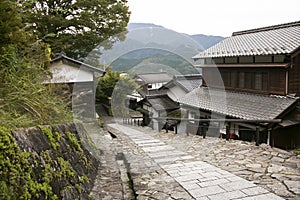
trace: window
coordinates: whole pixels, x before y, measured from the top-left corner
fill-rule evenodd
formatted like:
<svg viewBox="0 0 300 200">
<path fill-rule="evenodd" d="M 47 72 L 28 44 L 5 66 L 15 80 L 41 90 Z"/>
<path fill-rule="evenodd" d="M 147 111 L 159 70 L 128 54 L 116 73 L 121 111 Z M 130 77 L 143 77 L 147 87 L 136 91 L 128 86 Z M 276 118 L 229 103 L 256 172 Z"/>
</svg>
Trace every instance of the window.
<svg viewBox="0 0 300 200">
<path fill-rule="evenodd" d="M 239 81 L 239 88 L 242 88 L 254 90 L 267 91 L 268 89 L 268 73 L 266 72 L 240 72 Z M 245 87 L 242 87 L 243 86 Z"/>
<path fill-rule="evenodd" d="M 262 73 L 257 73 L 255 74 L 254 89 L 257 90 L 262 90 Z"/>
<path fill-rule="evenodd" d="M 222 73 L 221 71 L 222 77 L 224 84 L 225 87 L 229 87 L 230 85 L 230 72 L 226 71 L 223 71 Z"/>
<path fill-rule="evenodd" d="M 234 71 L 230 73 L 230 87 L 235 88 L 237 87 L 237 82 L 238 76 L 237 78 L 237 73 L 238 72 Z"/>
<path fill-rule="evenodd" d="M 245 80 L 244 82 L 245 78 L 245 73 L 243 72 L 239 72 L 238 75 L 238 88 L 244 88 L 245 86 L 245 82 L 244 84 Z"/>
<path fill-rule="evenodd" d="M 223 81 L 225 87 L 228 88 L 235 88 L 252 90 L 263 91 L 268 91 L 268 72 L 264 72 L 260 71 L 261 72 L 249 71 L 228 70 L 222 69 L 224 70 L 220 70 Z"/>
<path fill-rule="evenodd" d="M 268 74 L 269 73 L 266 72 L 262 73 L 262 89 L 263 91 L 267 91 L 269 86 L 268 87 L 268 83 L 269 77 L 268 79 Z"/>
<path fill-rule="evenodd" d="M 189 114 L 189 119 L 194 119 L 195 119 L 196 115 L 196 113 L 192 111 L 190 111 Z M 194 120 L 190 121 L 190 123 L 194 123 L 194 121 L 192 121 Z"/>
<path fill-rule="evenodd" d="M 253 87 L 252 88 L 253 83 L 252 74 L 254 73 L 248 72 L 243 73 L 245 74 L 244 77 L 244 85 L 246 89 L 252 89 Z"/>
<path fill-rule="evenodd" d="M 225 72 L 225 70 L 221 72 L 222 77 L 225 88 L 226 87 L 236 88 L 237 86 L 237 72 L 235 71 L 228 71 L 226 70 Z"/>
</svg>

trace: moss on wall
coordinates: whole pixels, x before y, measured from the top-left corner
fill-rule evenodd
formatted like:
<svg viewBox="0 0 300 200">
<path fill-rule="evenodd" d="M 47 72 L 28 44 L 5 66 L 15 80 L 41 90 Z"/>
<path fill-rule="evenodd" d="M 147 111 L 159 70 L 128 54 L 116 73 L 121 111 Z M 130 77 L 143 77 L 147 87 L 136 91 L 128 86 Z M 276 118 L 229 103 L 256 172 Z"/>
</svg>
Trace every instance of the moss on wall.
<svg viewBox="0 0 300 200">
<path fill-rule="evenodd" d="M 86 138 L 81 136 L 86 135 L 82 126 L 73 123 L 54 127 L 43 126 L 27 129 L 20 129 L 15 132 L 0 126 L 0 199 L 89 199 L 89 193 L 92 187 L 93 179 L 97 172 L 98 160 L 90 152 L 93 146 Z"/>
</svg>

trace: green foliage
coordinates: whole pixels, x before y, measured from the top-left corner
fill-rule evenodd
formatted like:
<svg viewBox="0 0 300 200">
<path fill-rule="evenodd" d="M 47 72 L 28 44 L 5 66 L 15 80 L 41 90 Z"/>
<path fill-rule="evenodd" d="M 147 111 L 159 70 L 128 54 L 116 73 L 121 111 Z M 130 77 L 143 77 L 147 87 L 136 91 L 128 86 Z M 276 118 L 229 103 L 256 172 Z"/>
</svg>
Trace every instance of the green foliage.
<svg viewBox="0 0 300 200">
<path fill-rule="evenodd" d="M 17 144 L 10 130 L 0 126 L 0 199 L 15 200 L 46 199 L 55 200 L 60 198 L 60 191 L 57 191 L 58 188 L 71 190 L 74 198 L 77 198 L 76 194 L 82 194 L 85 183 L 90 183 L 90 179 L 85 175 L 79 172 L 74 169 L 74 160 L 65 157 L 59 146 L 62 136 L 57 132 L 53 131 L 49 128 L 41 127 L 40 128 L 47 137 L 52 148 L 52 149 L 41 151 L 38 155 L 34 153 L 22 151 Z M 66 134 L 70 148 L 68 148 L 68 155 L 76 153 L 86 170 L 90 169 L 91 163 L 86 157 L 80 144 L 75 135 L 70 132 Z"/>
<path fill-rule="evenodd" d="M 174 74 L 174 70 L 179 74 L 195 74 L 199 73 L 188 61 L 181 57 L 172 53 L 156 49 L 143 49 L 137 50 L 129 53 L 115 60 L 111 65 L 114 71 L 130 71 L 128 70 L 135 71 L 145 73 L 163 71 L 169 72 L 170 74 Z M 148 67 L 142 67 L 146 65 Z M 156 66 L 155 64 L 160 64 Z"/>
<path fill-rule="evenodd" d="M 132 94 L 133 92 L 139 88 L 134 79 L 131 78 L 131 75 L 124 76 L 120 76 L 120 74 L 121 73 L 112 71 L 111 68 L 108 68 L 104 77 L 100 79 L 99 79 L 97 88 L 96 93 L 96 101 L 101 103 L 108 111 L 109 115 L 122 115 L 128 113 L 128 108 L 126 104 L 127 96 L 128 95 Z M 111 97 L 111 101 L 110 103 L 110 99 Z"/>
<path fill-rule="evenodd" d="M 111 108 L 114 116 L 129 116 L 129 105 L 127 96 L 132 94 L 133 92 L 138 90 L 140 88 L 139 87 L 135 81 L 134 79 L 133 79 L 129 76 L 122 76 L 116 85 L 113 91 L 113 95 L 112 99 Z"/>
<path fill-rule="evenodd" d="M 39 126 L 39 127 L 42 131 L 47 137 L 53 150 L 57 151 L 59 147 L 59 143 L 61 139 L 61 135 L 57 132 L 54 132 L 50 129 L 43 126 Z"/>
<path fill-rule="evenodd" d="M 74 150 L 79 152 L 82 153 L 83 153 L 83 151 L 75 135 L 70 132 L 66 132 L 67 137 L 69 142 L 70 142 L 71 145 Z"/>
<path fill-rule="evenodd" d="M 11 1 L 6 0 L 2 0 L 1 2 L 0 0 L 0 49 L 4 46 L 13 43 L 20 43 L 22 39 L 25 39 L 21 36 L 23 36 L 21 27 L 22 25 L 22 21 L 20 17 L 16 0 L 9 0 Z"/>
<path fill-rule="evenodd" d="M 31 26 L 27 26 L 37 34 L 38 38 L 51 45 L 51 47 L 55 53 L 59 53 L 63 50 L 67 55 L 76 59 L 80 57 L 83 58 L 104 40 L 111 41 L 107 44 L 109 48 L 112 42 L 121 39 L 125 35 L 115 36 L 117 34 L 126 31 L 125 27 L 126 27 L 129 20 L 129 14 L 130 14 L 127 4 L 126 6 L 127 0 L 93 0 L 89 1 L 83 0 L 70 1 L 34 0 L 26 0 L 22 3 L 25 11 L 27 11 L 26 22 Z"/>
<path fill-rule="evenodd" d="M 104 77 L 99 79 L 96 92 L 96 101 L 100 102 L 107 105 L 109 104 L 109 97 L 111 97 L 113 93 L 113 91 L 116 85 L 120 79 L 120 74 L 121 73 L 112 71 L 111 68 L 107 68 L 106 71 L 106 73 Z"/>
<path fill-rule="evenodd" d="M 1 82 L 0 89 L 0 125 L 11 127 L 26 127 L 38 124 L 60 123 L 61 122 L 70 120 L 71 116 L 67 108 L 62 99 L 61 99 L 55 94 L 51 85 L 43 85 L 42 82 L 48 73 L 44 68 L 43 63 L 38 63 L 35 59 L 23 57 L 22 53 L 18 52 L 17 48 L 10 46 L 6 48 L 2 48 L 2 54 L 0 54 L 0 78 Z"/>
<path fill-rule="evenodd" d="M 28 161 L 31 155 L 29 153 L 21 151 L 14 139 L 11 135 L 11 131 L 3 127 L 0 127 L 0 191 L 0 199 L 14 200 L 17 199 L 38 199 L 41 197 L 48 199 L 57 199 L 56 195 L 53 194 L 51 186 L 49 184 L 50 180 L 45 178 L 40 182 L 34 179 L 34 175 L 32 171 L 31 163 Z M 46 177 L 48 177 L 46 173 Z"/>
<path fill-rule="evenodd" d="M 83 151 L 79 142 L 78 141 L 78 140 L 74 134 L 70 132 L 66 132 L 67 138 L 71 146 L 80 158 L 80 160 L 79 161 L 87 167 L 89 168 L 90 166 L 88 161 Z"/>
<path fill-rule="evenodd" d="M 46 65 L 49 61 L 50 57 L 50 50 L 49 45 L 36 41 L 33 34 L 24 30 L 24 24 L 22 20 L 25 14 L 21 10 L 16 1 L 5 1 L 0 2 L 0 16 L 11 16 L 9 17 L 1 17 L 0 22 L 0 78 L 1 82 L 0 87 L 0 125 L 11 127 L 32 126 L 37 124 L 58 123 L 70 119 L 68 112 L 64 103 L 60 98 L 56 96 L 51 86 L 42 85 L 42 83 L 50 73 L 46 69 Z M 11 26 L 10 29 L 6 27 Z"/>
</svg>

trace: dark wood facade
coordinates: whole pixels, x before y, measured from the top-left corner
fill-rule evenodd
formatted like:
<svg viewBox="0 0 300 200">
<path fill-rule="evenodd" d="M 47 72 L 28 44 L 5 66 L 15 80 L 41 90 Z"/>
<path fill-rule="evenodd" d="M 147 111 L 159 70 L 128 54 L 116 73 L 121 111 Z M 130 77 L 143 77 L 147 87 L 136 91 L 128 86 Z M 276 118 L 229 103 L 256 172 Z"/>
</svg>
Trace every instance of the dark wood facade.
<svg viewBox="0 0 300 200">
<path fill-rule="evenodd" d="M 296 93 L 298 97 L 299 95 L 300 97 L 300 50 L 298 50 L 293 56 L 292 54 L 291 66 L 289 72 L 289 81 L 288 83 L 289 93 Z"/>
<path fill-rule="evenodd" d="M 300 96 L 300 52 L 294 56 L 283 55 L 277 56 L 254 56 L 232 57 L 205 59 L 204 63 L 201 67 L 203 76 L 203 86 L 216 87 L 222 87 L 222 83 L 227 90 L 231 90 L 245 92 L 264 94 L 274 94 L 279 95 L 296 94 L 296 96 Z M 217 81 L 218 77 L 216 74 L 216 69 L 214 66 L 218 67 L 219 72 L 223 81 Z"/>
</svg>

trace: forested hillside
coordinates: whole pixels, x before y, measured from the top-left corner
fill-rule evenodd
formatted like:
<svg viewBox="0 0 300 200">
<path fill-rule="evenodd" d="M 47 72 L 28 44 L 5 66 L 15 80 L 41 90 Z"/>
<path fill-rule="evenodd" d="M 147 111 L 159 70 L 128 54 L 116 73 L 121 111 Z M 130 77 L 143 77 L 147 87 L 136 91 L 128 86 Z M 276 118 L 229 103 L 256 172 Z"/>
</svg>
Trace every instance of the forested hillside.
<svg viewBox="0 0 300 200">
<path fill-rule="evenodd" d="M 112 65 L 114 71 L 124 71 L 133 70 L 138 68 L 141 69 L 143 65 L 155 64 L 159 64 L 161 69 L 152 69 L 155 70 L 168 71 L 168 68 L 171 68 L 181 74 L 189 74 L 198 73 L 198 71 L 192 67 L 193 63 L 191 59 L 187 60 L 181 57 L 174 52 L 168 52 L 160 49 L 161 44 L 151 44 L 151 46 L 155 46 L 158 48 L 149 48 L 141 49 L 134 51 L 122 56 L 110 64 Z M 178 51 L 178 48 L 182 48 L 179 50 L 181 51 L 189 52 L 189 57 L 194 56 L 195 52 L 203 50 L 208 48 L 212 46 L 220 41 L 224 39 L 224 37 L 218 36 L 209 36 L 201 34 L 196 35 L 192 35 L 182 34 L 182 37 L 187 37 L 197 45 L 197 49 L 194 51 L 185 46 L 178 47 L 176 43 L 172 44 L 168 44 L 168 49 L 174 49 Z M 127 27 L 129 31 L 133 31 L 138 30 L 151 28 L 160 29 L 166 29 L 163 27 L 158 25 L 145 23 L 130 23 Z M 143 68 L 143 70 L 151 70 L 148 68 Z"/>
</svg>

